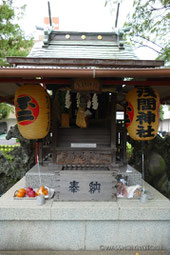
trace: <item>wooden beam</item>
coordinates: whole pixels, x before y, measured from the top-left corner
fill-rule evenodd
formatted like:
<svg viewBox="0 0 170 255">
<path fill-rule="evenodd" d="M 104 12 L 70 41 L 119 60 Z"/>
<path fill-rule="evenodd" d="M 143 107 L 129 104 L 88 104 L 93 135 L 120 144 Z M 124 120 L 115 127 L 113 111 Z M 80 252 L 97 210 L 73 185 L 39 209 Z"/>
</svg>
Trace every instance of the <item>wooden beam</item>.
<svg viewBox="0 0 170 255">
<path fill-rule="evenodd" d="M 70 79 L 46 79 L 42 78 L 38 79 L 34 78 L 33 80 L 33 78 L 29 79 L 17 78 L 10 78 L 6 77 L 8 78 L 0 78 L 0 83 L 12 83 L 25 84 L 29 84 L 27 83 L 32 84 L 30 83 L 35 84 L 40 84 L 40 83 L 61 85 L 68 85 L 72 83 L 72 80 Z"/>
<path fill-rule="evenodd" d="M 53 93 L 54 93 L 51 107 L 52 107 L 51 119 L 52 125 L 52 149 L 51 147 L 52 155 L 52 163 L 55 164 L 56 164 L 57 160 L 57 154 L 56 150 L 57 144 L 58 126 L 57 114 L 58 110 L 58 94 L 57 90 L 54 90 Z"/>
<path fill-rule="evenodd" d="M 53 87 L 59 85 L 70 85 L 73 83 L 73 79 L 64 79 L 55 78 L 57 79 L 49 78 L 31 79 L 14 78 L 10 78 L 6 77 L 8 78 L 0 78 L 0 83 L 8 83 L 29 84 L 38 84 L 42 83 L 48 85 L 53 85 Z M 147 80 L 143 81 L 139 80 L 135 80 L 127 81 L 113 79 L 110 79 L 106 80 L 101 80 L 103 86 L 118 86 L 122 85 L 133 86 L 138 86 L 136 85 L 143 86 L 170 86 L 170 79 L 165 79 Z"/>
<path fill-rule="evenodd" d="M 170 68 L 113 68 L 109 69 L 103 68 L 96 68 L 91 69 L 87 68 L 59 68 L 61 69 L 55 68 L 43 68 L 42 66 L 38 68 L 0 68 L 0 77 L 5 77 L 5 78 L 9 77 L 14 78 L 14 77 L 19 78 L 29 78 L 42 77 L 47 78 L 47 79 L 52 77 L 55 78 L 70 78 L 101 78 L 99 79 L 107 78 L 111 79 L 118 78 L 125 78 L 130 77 L 128 78 L 147 79 L 153 79 L 170 78 Z"/>
<path fill-rule="evenodd" d="M 127 152 L 126 148 L 127 138 L 127 130 L 125 122 L 126 108 L 124 105 L 124 120 L 123 135 L 122 133 L 123 138 L 122 136 L 123 142 L 122 141 L 123 149 L 123 164 L 126 165 L 127 163 Z"/>
<path fill-rule="evenodd" d="M 112 156 L 112 165 L 115 165 L 116 163 L 116 103 L 117 99 L 116 97 L 116 93 L 112 93 L 111 98 L 111 138 L 110 136 L 111 140 L 111 144 Z"/>
<path fill-rule="evenodd" d="M 161 104 L 167 104 L 165 103 L 169 104 L 170 102 L 170 96 L 167 96 L 160 99 Z"/>
<path fill-rule="evenodd" d="M 143 81 L 139 80 L 123 81 L 119 80 L 103 80 L 102 82 L 103 86 L 107 85 L 114 86 L 122 85 L 133 86 L 138 86 L 136 85 L 143 86 L 170 86 L 170 79 L 165 80 L 161 79 L 156 79 L 158 80 L 147 80 Z"/>
<path fill-rule="evenodd" d="M 39 155 L 39 164 L 42 165 L 43 165 L 43 141 L 41 138 L 38 143 L 39 149 L 38 147 Z"/>
<path fill-rule="evenodd" d="M 82 59 L 78 58 L 41 58 L 21 57 L 7 57 L 7 61 L 12 65 L 38 65 L 45 66 L 43 65 L 60 66 L 87 66 L 114 67 L 133 67 L 137 68 L 142 67 L 148 68 L 146 67 L 159 67 L 164 65 L 164 61 L 158 60 L 142 60 L 116 59 L 90 59 L 86 58 Z"/>
<path fill-rule="evenodd" d="M 4 97 L 0 96 L 0 103 L 7 103 L 13 105 L 14 103 L 14 98 L 12 97 Z"/>
</svg>

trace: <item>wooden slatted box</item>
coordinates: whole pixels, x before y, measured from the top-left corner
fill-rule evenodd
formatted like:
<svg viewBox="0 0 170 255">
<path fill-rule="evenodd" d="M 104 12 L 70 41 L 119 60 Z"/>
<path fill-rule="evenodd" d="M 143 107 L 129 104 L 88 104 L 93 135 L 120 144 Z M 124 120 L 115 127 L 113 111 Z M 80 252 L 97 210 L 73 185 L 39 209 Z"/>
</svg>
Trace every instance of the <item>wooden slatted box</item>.
<svg viewBox="0 0 170 255">
<path fill-rule="evenodd" d="M 56 201 L 110 201 L 116 201 L 116 189 L 115 187 L 116 183 L 115 172 L 111 171 L 93 170 L 62 170 L 56 173 L 56 178 L 57 184 L 55 200 Z"/>
</svg>

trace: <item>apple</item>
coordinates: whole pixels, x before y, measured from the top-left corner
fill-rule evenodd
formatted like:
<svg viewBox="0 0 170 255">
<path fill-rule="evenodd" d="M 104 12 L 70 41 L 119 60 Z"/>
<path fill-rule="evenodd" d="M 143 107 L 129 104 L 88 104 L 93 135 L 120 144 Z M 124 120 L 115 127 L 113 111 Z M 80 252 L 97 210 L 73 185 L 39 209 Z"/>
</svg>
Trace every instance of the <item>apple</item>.
<svg viewBox="0 0 170 255">
<path fill-rule="evenodd" d="M 35 197 L 36 195 L 35 191 L 34 190 L 30 190 L 28 194 L 26 194 L 30 197 Z"/>
<path fill-rule="evenodd" d="M 26 194 L 28 195 L 29 192 L 34 190 L 30 187 L 29 187 L 27 188 L 26 189 Z"/>
</svg>

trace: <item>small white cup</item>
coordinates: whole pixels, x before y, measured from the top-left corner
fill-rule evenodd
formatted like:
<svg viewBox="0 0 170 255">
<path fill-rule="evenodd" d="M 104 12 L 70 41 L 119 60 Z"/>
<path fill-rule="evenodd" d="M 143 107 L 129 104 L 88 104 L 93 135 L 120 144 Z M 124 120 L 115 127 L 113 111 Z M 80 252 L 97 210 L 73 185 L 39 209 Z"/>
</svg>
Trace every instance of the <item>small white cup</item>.
<svg viewBox="0 0 170 255">
<path fill-rule="evenodd" d="M 142 194 L 140 200 L 142 203 L 147 203 L 148 202 L 148 198 L 147 194 L 143 193 Z"/>
<path fill-rule="evenodd" d="M 37 203 L 38 205 L 42 205 L 45 204 L 45 199 L 43 195 L 39 195 L 38 197 L 37 195 Z"/>
</svg>

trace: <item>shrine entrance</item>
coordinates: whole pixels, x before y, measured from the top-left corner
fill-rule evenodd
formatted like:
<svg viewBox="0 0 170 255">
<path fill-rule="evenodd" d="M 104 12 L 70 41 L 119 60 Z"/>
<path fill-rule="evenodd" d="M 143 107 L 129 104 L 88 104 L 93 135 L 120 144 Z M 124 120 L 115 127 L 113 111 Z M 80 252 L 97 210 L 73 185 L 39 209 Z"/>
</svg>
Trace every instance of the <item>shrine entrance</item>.
<svg viewBox="0 0 170 255">
<path fill-rule="evenodd" d="M 67 87 L 52 85 L 45 86 L 50 92 L 51 96 L 52 120 L 51 130 L 48 136 L 45 140 L 39 142 L 40 162 L 40 169 L 44 166 L 50 166 L 54 171 L 59 184 L 55 190 L 57 194 L 56 199 L 63 200 L 116 200 L 116 177 L 120 166 L 126 166 L 126 145 L 125 147 L 126 135 L 124 116 L 124 106 L 117 102 L 117 89 L 110 86 L 104 85 L 102 80 L 96 79 L 75 79 L 67 81 Z M 123 112 L 123 119 L 116 119 L 116 112 Z M 44 156 L 47 159 L 44 161 Z"/>
</svg>

